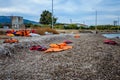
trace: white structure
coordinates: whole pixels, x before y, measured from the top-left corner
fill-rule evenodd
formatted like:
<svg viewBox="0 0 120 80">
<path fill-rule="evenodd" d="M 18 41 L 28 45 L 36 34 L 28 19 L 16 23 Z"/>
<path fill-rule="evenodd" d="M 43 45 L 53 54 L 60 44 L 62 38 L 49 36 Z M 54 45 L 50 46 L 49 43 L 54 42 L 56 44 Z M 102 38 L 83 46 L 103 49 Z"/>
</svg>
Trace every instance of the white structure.
<svg viewBox="0 0 120 80">
<path fill-rule="evenodd" d="M 24 27 L 23 21 L 23 17 L 17 16 L 11 16 L 11 24 L 13 29 L 18 29 Z"/>
</svg>

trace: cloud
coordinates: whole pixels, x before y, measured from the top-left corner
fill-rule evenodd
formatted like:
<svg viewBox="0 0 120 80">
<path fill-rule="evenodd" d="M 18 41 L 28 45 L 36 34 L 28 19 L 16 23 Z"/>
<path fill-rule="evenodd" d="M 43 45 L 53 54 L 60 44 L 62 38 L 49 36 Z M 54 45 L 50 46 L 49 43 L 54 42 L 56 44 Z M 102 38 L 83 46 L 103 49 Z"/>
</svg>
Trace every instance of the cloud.
<svg viewBox="0 0 120 80">
<path fill-rule="evenodd" d="M 98 13 L 98 19 L 100 24 L 107 22 L 106 23 L 106 24 L 111 23 L 111 22 L 116 16 L 120 16 L 120 1 L 118 0 L 53 0 L 54 6 L 54 16 L 57 17 L 58 17 L 58 22 L 67 22 L 69 23 L 71 18 L 73 21 L 74 22 L 78 22 L 83 23 L 81 22 L 85 21 L 87 25 L 88 24 L 90 25 L 94 24 L 95 18 L 95 12 L 97 9 Z M 0 6 L 0 15 L 5 14 L 7 15 L 12 14 L 24 16 L 24 18 L 27 18 L 31 20 L 35 20 L 35 21 L 39 20 L 41 12 L 45 10 L 49 10 L 51 13 L 52 7 L 52 0 L 20 0 L 10 0 L 4 1 L 6 0 L 0 0 L 0 3 L 3 3 Z"/>
</svg>

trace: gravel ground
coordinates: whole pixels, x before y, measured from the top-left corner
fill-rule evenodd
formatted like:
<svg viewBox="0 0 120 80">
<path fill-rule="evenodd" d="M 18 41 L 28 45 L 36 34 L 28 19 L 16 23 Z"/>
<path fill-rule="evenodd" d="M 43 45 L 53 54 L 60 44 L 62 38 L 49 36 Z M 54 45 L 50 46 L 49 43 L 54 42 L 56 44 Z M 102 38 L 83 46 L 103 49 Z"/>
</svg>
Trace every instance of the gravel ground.
<svg viewBox="0 0 120 80">
<path fill-rule="evenodd" d="M 51 36 L 53 35 L 45 36 L 41 36 L 39 39 L 38 37 L 30 38 L 14 37 L 18 39 L 19 39 L 20 43 L 12 44 L 2 44 L 0 48 L 1 53 L 0 60 L 0 79 L 3 80 L 119 80 L 120 78 L 120 61 L 119 63 L 120 57 L 120 39 L 111 39 L 114 40 L 119 44 L 117 45 L 108 45 L 103 43 L 103 39 L 107 39 L 98 34 L 97 35 L 91 34 L 80 34 L 80 38 L 74 38 L 73 35 L 57 35 Z M 58 43 L 62 42 L 67 39 L 68 40 L 74 41 L 71 45 L 74 47 L 72 49 L 60 52 L 46 53 L 38 51 L 31 51 L 30 52 L 29 47 L 33 45 L 43 45 L 47 47 L 51 43 Z M 6 54 L 10 56 L 3 55 L 1 54 Z"/>
</svg>

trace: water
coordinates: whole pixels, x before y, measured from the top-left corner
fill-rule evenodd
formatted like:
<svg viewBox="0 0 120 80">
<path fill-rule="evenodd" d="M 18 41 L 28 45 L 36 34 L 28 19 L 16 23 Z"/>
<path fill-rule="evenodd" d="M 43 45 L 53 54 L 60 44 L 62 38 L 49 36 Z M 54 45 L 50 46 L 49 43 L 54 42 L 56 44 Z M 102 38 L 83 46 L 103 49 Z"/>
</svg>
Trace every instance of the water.
<svg viewBox="0 0 120 80">
<path fill-rule="evenodd" d="M 120 38 L 120 34 L 103 34 L 104 37 L 109 38 Z"/>
</svg>

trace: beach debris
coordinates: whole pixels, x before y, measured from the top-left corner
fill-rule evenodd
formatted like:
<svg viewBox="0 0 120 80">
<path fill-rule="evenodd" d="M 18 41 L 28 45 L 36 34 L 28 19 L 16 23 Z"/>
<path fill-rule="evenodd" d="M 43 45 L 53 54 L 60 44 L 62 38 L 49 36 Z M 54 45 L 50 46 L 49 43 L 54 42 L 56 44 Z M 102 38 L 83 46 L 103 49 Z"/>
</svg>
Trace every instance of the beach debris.
<svg viewBox="0 0 120 80">
<path fill-rule="evenodd" d="M 80 38 L 80 35 L 79 34 L 75 34 L 74 37 L 75 38 Z"/>
<path fill-rule="evenodd" d="M 72 49 L 72 46 L 70 46 L 65 43 L 61 43 L 57 44 L 53 43 L 49 45 L 51 47 L 49 48 L 45 51 L 46 53 L 51 52 L 56 52 L 65 50 L 70 49 Z"/>
<path fill-rule="evenodd" d="M 41 35 L 34 33 L 30 33 L 29 36 L 34 37 L 39 37 Z"/>
<path fill-rule="evenodd" d="M 31 32 L 32 33 L 36 33 L 36 30 L 32 29 Z"/>
<path fill-rule="evenodd" d="M 15 35 L 11 33 L 8 33 L 7 36 L 12 37 L 16 36 Z"/>
<path fill-rule="evenodd" d="M 11 30 L 6 31 L 6 35 L 10 37 L 17 36 L 29 36 L 30 32 L 30 30 L 25 30 L 27 29 L 23 30 L 16 30 L 16 31 L 13 29 Z"/>
<path fill-rule="evenodd" d="M 69 40 L 64 40 L 66 41 L 62 41 L 67 44 L 71 44 L 73 42 Z"/>
<path fill-rule="evenodd" d="M 3 43 L 16 43 L 20 42 L 16 39 L 11 38 L 9 39 L 5 39 Z"/>
<path fill-rule="evenodd" d="M 43 46 L 37 45 L 36 47 L 35 45 L 31 47 L 30 50 L 32 50 L 43 51 L 47 50 L 47 48 Z"/>
<path fill-rule="evenodd" d="M 72 35 L 51 35 L 47 36 L 35 37 L 15 37 L 13 38 L 20 41 L 17 43 L 11 43 L 13 44 L 7 43 L 3 43 L 4 42 L 4 40 L 9 39 L 13 39 L 9 37 L 4 36 L 6 37 L 4 38 L 0 47 L 0 55 L 4 54 L 3 55 L 5 54 L 6 56 L 8 54 L 13 55 L 19 53 L 20 50 L 29 50 L 32 46 L 36 45 L 34 46 L 38 46 L 40 43 L 41 45 L 40 46 L 43 47 L 36 50 L 37 51 L 43 51 L 47 49 L 45 48 L 49 48 L 47 46 L 54 41 L 60 42 L 61 41 L 68 39 L 72 37 Z M 0 37 L 1 39 L 4 37 Z"/>
<path fill-rule="evenodd" d="M 116 45 L 118 43 L 114 41 L 109 39 L 107 39 L 105 40 L 104 41 L 105 44 Z"/>
<path fill-rule="evenodd" d="M 54 33 L 47 32 L 43 33 L 46 35 L 50 35 Z"/>
</svg>

